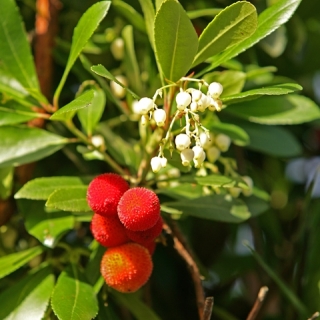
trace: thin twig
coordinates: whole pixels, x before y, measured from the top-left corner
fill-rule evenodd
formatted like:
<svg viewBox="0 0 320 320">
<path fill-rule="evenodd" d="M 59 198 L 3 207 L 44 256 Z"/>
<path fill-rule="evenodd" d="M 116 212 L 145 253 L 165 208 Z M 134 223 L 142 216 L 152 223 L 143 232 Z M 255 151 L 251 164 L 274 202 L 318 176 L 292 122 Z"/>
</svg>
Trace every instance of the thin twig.
<svg viewBox="0 0 320 320">
<path fill-rule="evenodd" d="M 203 288 L 202 286 L 200 273 L 197 265 L 190 253 L 183 244 L 185 242 L 180 240 L 182 236 L 180 231 L 176 225 L 172 228 L 166 223 L 164 223 L 163 227 L 166 232 L 172 236 L 174 243 L 175 248 L 179 254 L 185 261 L 191 274 L 192 279 L 195 287 L 195 291 L 198 311 L 199 315 L 199 319 L 204 320 L 203 316 L 204 314 L 205 298 Z"/>
<path fill-rule="evenodd" d="M 268 287 L 265 286 L 260 288 L 258 295 L 254 304 L 246 320 L 252 320 L 256 319 L 256 315 L 257 316 L 260 309 L 268 291 L 269 290 Z"/>
<path fill-rule="evenodd" d="M 214 301 L 213 297 L 207 297 L 205 300 L 204 310 L 203 315 L 203 320 L 210 320 L 212 312 Z"/>
<path fill-rule="evenodd" d="M 319 312 L 315 312 L 310 318 L 307 319 L 309 320 L 313 320 L 317 319 L 320 315 L 320 313 Z"/>
</svg>

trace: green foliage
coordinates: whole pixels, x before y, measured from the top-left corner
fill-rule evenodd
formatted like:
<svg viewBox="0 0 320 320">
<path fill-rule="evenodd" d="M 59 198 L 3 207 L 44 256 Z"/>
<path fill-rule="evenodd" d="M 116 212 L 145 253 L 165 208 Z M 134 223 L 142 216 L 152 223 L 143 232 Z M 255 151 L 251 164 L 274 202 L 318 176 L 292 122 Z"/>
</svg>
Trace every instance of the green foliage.
<svg viewBox="0 0 320 320">
<path fill-rule="evenodd" d="M 55 71 L 53 97 L 43 97 L 32 56 L 33 49 L 23 24 L 34 26 L 28 1 L 1 0 L 0 25 L 0 221 L 0 283 L 1 319 L 105 319 L 120 320 L 132 317 L 139 320 L 178 319 L 196 319 L 200 310 L 202 283 L 208 295 L 215 295 L 215 315 L 223 319 L 242 319 L 252 306 L 248 303 L 256 293 L 252 289 L 269 283 L 278 306 L 274 319 L 306 319 L 320 307 L 319 292 L 320 276 L 317 249 L 318 199 L 311 199 L 310 189 L 318 187 L 316 178 L 303 171 L 311 184 L 305 197 L 303 188 L 289 183 L 284 176 L 285 166 L 292 157 L 317 154 L 320 112 L 312 93 L 310 73 L 300 77 L 303 61 L 303 32 L 308 33 L 315 20 L 309 21 L 304 30 L 296 12 L 301 0 L 268 1 L 268 8 L 259 3 L 259 17 L 254 5 L 246 1 L 235 2 L 224 8 L 219 8 L 216 1 L 162 0 L 70 2 L 61 11 L 61 25 L 53 55 Z M 108 287 L 100 275 L 100 261 L 106 249 L 94 240 L 90 232 L 91 211 L 86 198 L 88 185 L 95 175 L 112 171 L 126 179 L 130 185 L 150 188 L 158 194 L 165 226 L 153 256 L 154 270 L 146 300 L 144 290 L 124 295 Z M 175 137 L 183 132 L 192 140 L 191 147 L 203 147 L 207 158 L 197 167 L 195 158 L 182 164 L 181 151 L 176 148 Z M 199 89 L 202 95 L 210 98 L 218 104 L 199 110 L 183 109 L 176 100 L 177 92 L 192 93 Z M 151 109 L 143 113 L 136 104 L 143 96 L 152 99 Z M 150 167 L 151 158 L 167 159 L 167 165 L 158 172 Z M 184 275 L 184 261 L 190 268 L 198 297 L 187 295 L 194 290 L 188 274 Z M 157 126 L 155 114 L 156 109 L 164 110 L 166 115 L 163 126 Z M 211 93 L 209 84 L 219 82 L 224 91 L 220 94 Z M 248 250 L 244 254 L 241 241 L 253 237 Z M 16 214 L 7 222 L 4 213 L 15 207 Z M 120 97 L 114 89 L 115 83 L 126 90 Z M 267 305 L 261 317 L 267 319 L 269 310 Z M 208 138 L 208 147 L 202 142 L 203 134 Z M 284 26 L 294 14 L 295 21 Z M 82 13 L 78 22 L 72 19 Z M 255 262 L 262 268 L 257 272 Z M 116 49 L 120 58 L 113 54 Z"/>
</svg>

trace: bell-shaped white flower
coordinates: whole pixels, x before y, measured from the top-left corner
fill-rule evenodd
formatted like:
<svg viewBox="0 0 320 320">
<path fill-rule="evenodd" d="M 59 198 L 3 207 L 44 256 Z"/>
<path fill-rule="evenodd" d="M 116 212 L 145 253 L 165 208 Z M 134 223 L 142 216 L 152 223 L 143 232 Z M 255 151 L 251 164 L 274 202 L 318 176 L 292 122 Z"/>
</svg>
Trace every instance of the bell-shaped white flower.
<svg viewBox="0 0 320 320">
<path fill-rule="evenodd" d="M 242 191 L 243 195 L 248 196 L 252 195 L 253 189 L 253 184 L 254 186 L 252 178 L 248 176 L 242 176 L 242 178 L 246 183 L 248 185 L 249 189 L 242 189 Z"/>
<path fill-rule="evenodd" d="M 216 82 L 211 82 L 208 88 L 208 94 L 213 98 L 219 98 L 223 91 L 223 87 L 220 83 Z"/>
<path fill-rule="evenodd" d="M 203 149 L 208 149 L 213 143 L 213 135 L 209 135 L 211 134 L 205 132 L 201 132 L 199 137 L 200 141 L 200 143 Z"/>
<path fill-rule="evenodd" d="M 231 143 L 231 140 L 229 136 L 219 133 L 215 138 L 215 143 L 218 148 L 223 152 L 227 151 L 228 150 Z"/>
<path fill-rule="evenodd" d="M 151 163 L 151 168 L 154 173 L 156 173 L 160 171 L 161 168 L 162 170 L 162 161 L 160 157 L 153 157 L 151 160 L 150 165 Z"/>
<path fill-rule="evenodd" d="M 111 81 L 110 84 L 110 88 L 112 92 L 117 98 L 121 99 L 125 97 L 126 93 L 126 89 L 114 81 Z M 116 75 L 116 79 L 125 86 L 127 86 L 127 78 L 121 75 L 118 75 L 117 77 Z"/>
<path fill-rule="evenodd" d="M 92 136 L 91 140 L 92 144 L 96 147 L 100 147 L 104 146 L 105 140 L 104 142 L 104 138 L 100 135 L 95 135 L 93 136 Z"/>
<path fill-rule="evenodd" d="M 208 96 L 204 94 L 203 93 L 201 98 L 198 102 L 198 109 L 200 112 L 204 112 L 206 108 L 210 105 L 210 97 L 208 97 Z"/>
<path fill-rule="evenodd" d="M 177 108 L 182 111 L 189 105 L 190 105 L 191 101 L 191 97 L 189 93 L 185 91 L 180 91 L 176 96 L 176 98 Z"/>
<path fill-rule="evenodd" d="M 207 157 L 209 161 L 209 162 L 214 163 L 220 156 L 220 151 L 217 147 L 213 146 L 209 147 L 206 151 Z"/>
<path fill-rule="evenodd" d="M 163 157 L 159 158 L 161 159 L 161 164 L 163 168 L 166 167 L 167 163 L 167 158 Z"/>
<path fill-rule="evenodd" d="M 185 150 L 181 151 L 180 156 L 182 161 L 182 165 L 185 166 L 189 166 L 191 161 L 192 161 L 194 157 L 194 153 L 192 149 L 183 149 Z"/>
<path fill-rule="evenodd" d="M 117 38 L 111 43 L 110 50 L 112 54 L 116 60 L 122 60 L 124 56 L 124 40 L 121 38 Z"/>
<path fill-rule="evenodd" d="M 190 146 L 191 142 L 190 137 L 186 134 L 182 133 L 182 134 L 177 135 L 175 139 L 175 143 L 176 147 L 179 151 L 181 151 L 188 148 Z"/>
<path fill-rule="evenodd" d="M 192 101 L 197 102 L 201 99 L 202 95 L 202 92 L 199 90 L 194 89 L 194 91 L 193 89 L 191 93 L 192 97 Z"/>
<path fill-rule="evenodd" d="M 204 151 L 202 147 L 200 146 L 194 146 L 192 149 L 194 153 L 194 160 L 197 160 L 202 158 L 203 156 Z"/>
<path fill-rule="evenodd" d="M 222 107 L 222 101 L 219 99 L 214 99 L 210 97 L 210 103 L 208 107 L 209 110 L 212 111 L 221 111 Z"/>
<path fill-rule="evenodd" d="M 144 97 L 140 99 L 136 108 L 139 114 L 144 115 L 148 114 L 148 112 L 152 110 L 154 107 L 154 103 L 152 99 L 147 97 Z"/>
<path fill-rule="evenodd" d="M 193 112 L 197 112 L 198 110 L 198 106 L 197 102 L 193 101 L 194 102 L 191 102 L 190 106 L 190 110 Z"/>
<path fill-rule="evenodd" d="M 153 117 L 157 125 L 158 126 L 160 127 L 164 126 L 166 119 L 166 112 L 162 109 L 156 109 L 153 113 Z"/>
<path fill-rule="evenodd" d="M 200 168 L 206 157 L 206 153 L 202 150 L 202 153 L 201 151 L 196 159 L 194 156 L 194 160 L 193 158 L 195 168 Z"/>
</svg>

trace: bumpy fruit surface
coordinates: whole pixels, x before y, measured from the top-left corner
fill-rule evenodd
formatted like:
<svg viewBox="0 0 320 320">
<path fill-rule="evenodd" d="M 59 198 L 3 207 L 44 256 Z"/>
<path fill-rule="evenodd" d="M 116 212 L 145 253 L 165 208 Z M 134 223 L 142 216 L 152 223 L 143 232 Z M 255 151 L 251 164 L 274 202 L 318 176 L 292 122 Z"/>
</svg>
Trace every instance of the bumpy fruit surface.
<svg viewBox="0 0 320 320">
<path fill-rule="evenodd" d="M 148 189 L 140 187 L 136 187 L 128 190 L 123 195 L 119 202 L 118 207 L 118 215 L 120 220 L 124 225 L 127 229 L 135 231 L 143 231 L 153 227 L 159 219 L 160 215 L 160 203 L 158 198 L 156 194 L 152 191 Z"/>
<path fill-rule="evenodd" d="M 128 293 L 136 291 L 147 282 L 151 274 L 153 267 L 153 265 L 149 251 L 144 247 L 135 243 L 128 243 L 123 245 L 107 249 L 101 261 L 100 271 L 107 284 L 111 287 L 121 292 Z"/>
<path fill-rule="evenodd" d="M 120 221 L 117 215 L 107 216 L 103 216 L 98 214 L 94 214 L 91 223 L 90 228 L 94 238 L 103 246 L 108 247 L 112 247 L 120 245 L 126 243 L 130 241 L 126 233 L 126 229 Z"/>
<path fill-rule="evenodd" d="M 126 233 L 129 238 L 133 241 L 143 245 L 144 244 L 150 242 L 152 242 L 155 238 L 159 236 L 162 230 L 163 222 L 161 216 L 153 227 L 143 231 L 134 231 L 127 229 L 126 228 Z"/>
<path fill-rule="evenodd" d="M 91 182 L 88 187 L 87 194 L 87 200 L 90 207 L 94 212 L 105 216 L 117 214 L 117 206 L 121 197 L 129 188 L 128 183 L 120 176 L 116 174 L 112 173 L 106 173 L 98 176 L 94 178 Z"/>
</svg>

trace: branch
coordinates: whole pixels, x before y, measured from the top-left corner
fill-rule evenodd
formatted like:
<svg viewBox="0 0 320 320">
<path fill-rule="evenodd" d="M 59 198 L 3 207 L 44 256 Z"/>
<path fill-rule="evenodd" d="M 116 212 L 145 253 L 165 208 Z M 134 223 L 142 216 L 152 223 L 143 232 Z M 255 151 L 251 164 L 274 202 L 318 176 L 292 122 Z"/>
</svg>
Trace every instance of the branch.
<svg viewBox="0 0 320 320">
<path fill-rule="evenodd" d="M 165 221 L 163 227 L 166 232 L 172 236 L 174 242 L 174 246 L 178 253 L 185 261 L 191 274 L 192 279 L 195 287 L 195 291 L 197 303 L 198 312 L 200 320 L 205 320 L 204 315 L 205 299 L 204 292 L 202 286 L 200 273 L 197 265 L 192 256 L 187 248 L 186 244 L 180 231 L 177 225 L 172 221 L 172 229 Z M 209 300 L 208 304 L 211 301 Z M 212 302 L 213 304 L 213 299 Z"/>
<path fill-rule="evenodd" d="M 214 302 L 213 297 L 207 297 L 205 300 L 205 302 L 203 314 L 203 320 L 210 320 L 212 312 L 212 310 Z"/>
<path fill-rule="evenodd" d="M 256 319 L 256 317 L 262 305 L 268 291 L 269 290 L 268 287 L 265 286 L 260 288 L 258 295 L 254 304 L 246 320 L 252 320 Z"/>
<path fill-rule="evenodd" d="M 317 319 L 320 315 L 320 313 L 319 312 L 315 312 L 310 318 L 307 319 L 309 320 L 313 320 Z"/>
</svg>

